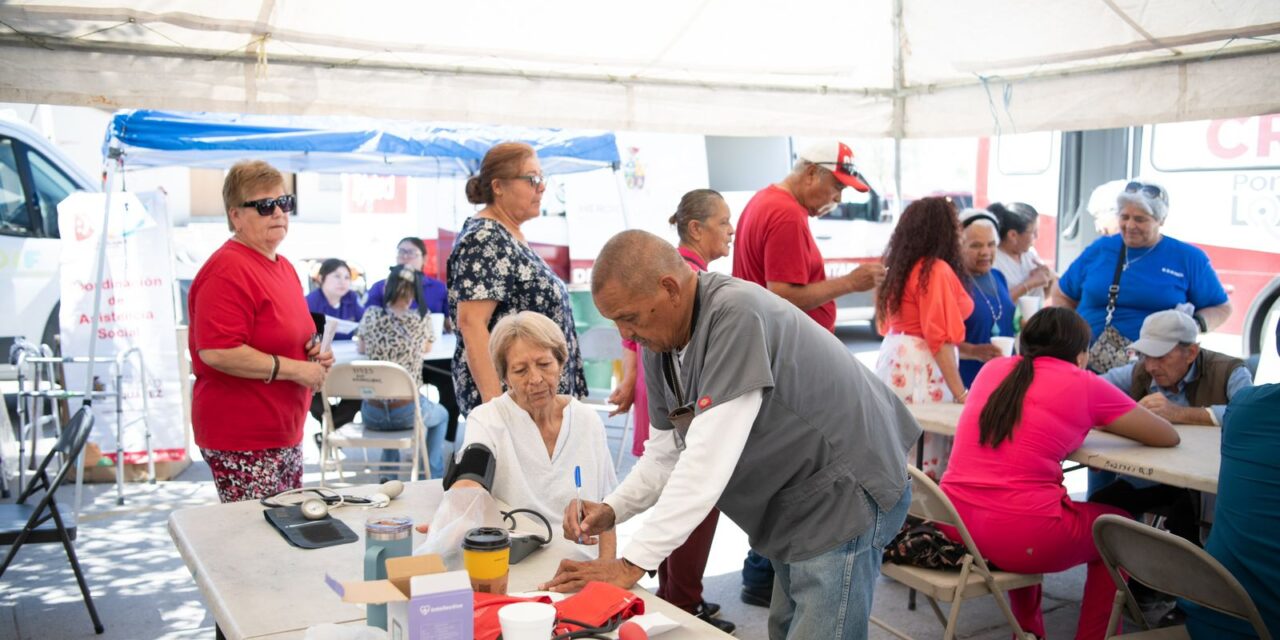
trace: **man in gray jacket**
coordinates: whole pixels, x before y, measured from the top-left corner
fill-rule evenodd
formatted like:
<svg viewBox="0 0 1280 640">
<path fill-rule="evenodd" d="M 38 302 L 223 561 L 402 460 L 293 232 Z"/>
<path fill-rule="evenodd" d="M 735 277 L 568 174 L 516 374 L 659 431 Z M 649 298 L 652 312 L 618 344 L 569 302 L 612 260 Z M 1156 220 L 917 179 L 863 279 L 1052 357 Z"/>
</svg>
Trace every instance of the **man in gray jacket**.
<svg viewBox="0 0 1280 640">
<path fill-rule="evenodd" d="M 673 246 L 644 231 L 626 231 L 609 240 L 594 265 L 592 289 L 598 310 L 616 323 L 622 335 L 643 345 L 653 433 L 642 458 L 621 485 L 600 503 L 585 502 L 585 517 L 579 522 L 576 504 L 566 505 L 565 535 L 589 539 L 646 509 L 654 511 L 616 560 L 564 561 L 548 588 L 571 592 L 596 579 L 628 588 L 662 561 L 716 505 L 748 534 L 751 546 L 771 559 L 776 571 L 769 627 L 771 638 L 865 638 L 883 548 L 902 526 L 911 499 L 904 460 L 920 429 L 904 405 L 832 335 L 791 304 L 755 284 L 716 273 L 695 273 L 685 266 Z"/>
</svg>

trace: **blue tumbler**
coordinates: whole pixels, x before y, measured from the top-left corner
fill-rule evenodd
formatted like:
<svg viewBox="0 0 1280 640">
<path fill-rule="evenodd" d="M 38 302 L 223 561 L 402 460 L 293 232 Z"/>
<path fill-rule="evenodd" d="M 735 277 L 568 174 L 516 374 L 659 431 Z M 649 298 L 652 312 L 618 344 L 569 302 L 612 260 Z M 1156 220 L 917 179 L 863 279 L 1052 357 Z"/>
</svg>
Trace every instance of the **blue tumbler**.
<svg viewBox="0 0 1280 640">
<path fill-rule="evenodd" d="M 387 578 L 386 561 L 391 558 L 410 556 L 412 551 L 412 520 L 406 516 L 379 516 L 370 517 L 365 523 L 366 549 L 364 557 L 364 580 L 382 580 Z M 387 613 L 385 604 L 367 605 L 367 626 L 375 626 L 383 629 L 387 629 Z"/>
</svg>

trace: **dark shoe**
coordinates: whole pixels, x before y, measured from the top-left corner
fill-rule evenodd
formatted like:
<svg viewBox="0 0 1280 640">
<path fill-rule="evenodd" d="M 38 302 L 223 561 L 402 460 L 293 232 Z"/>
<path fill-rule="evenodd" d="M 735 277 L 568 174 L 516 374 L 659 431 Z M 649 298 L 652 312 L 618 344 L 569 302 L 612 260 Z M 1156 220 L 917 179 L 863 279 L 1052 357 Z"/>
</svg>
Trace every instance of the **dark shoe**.
<svg viewBox="0 0 1280 640">
<path fill-rule="evenodd" d="M 736 628 L 735 624 L 729 621 L 720 618 L 704 617 L 700 614 L 696 616 L 701 620 L 721 631 L 726 634 L 733 634 Z"/>
<path fill-rule="evenodd" d="M 749 588 L 744 586 L 741 591 L 740 599 L 744 603 L 753 606 L 769 608 L 771 604 L 772 588 L 762 589 Z"/>
<path fill-rule="evenodd" d="M 1175 598 L 1162 592 L 1154 590 L 1135 580 L 1129 579 L 1128 584 L 1129 588 L 1140 609 L 1145 612 L 1149 612 L 1156 609 L 1162 609 L 1167 607 L 1174 602 Z"/>
<path fill-rule="evenodd" d="M 708 619 L 713 618 L 719 615 L 721 608 L 719 604 L 704 601 L 692 611 L 690 613 L 702 619 Z"/>
<path fill-rule="evenodd" d="M 1170 611 L 1161 617 L 1155 626 L 1158 628 L 1164 628 L 1185 625 L 1187 616 L 1185 612 L 1179 607 L 1175 605 Z"/>
</svg>

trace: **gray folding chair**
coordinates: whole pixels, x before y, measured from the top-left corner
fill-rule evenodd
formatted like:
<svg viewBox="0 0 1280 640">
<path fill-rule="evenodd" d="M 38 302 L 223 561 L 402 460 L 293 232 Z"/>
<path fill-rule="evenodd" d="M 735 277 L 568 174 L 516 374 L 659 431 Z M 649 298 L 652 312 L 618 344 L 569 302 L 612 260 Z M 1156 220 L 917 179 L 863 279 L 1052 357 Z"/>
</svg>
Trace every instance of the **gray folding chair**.
<svg viewBox="0 0 1280 640">
<path fill-rule="evenodd" d="M 382 472 L 407 468 L 410 472 L 409 480 L 418 480 L 418 471 L 426 466 L 426 449 L 422 419 L 418 400 L 419 392 L 410 374 L 401 366 L 393 362 L 372 360 L 358 360 L 354 362 L 335 364 L 326 377 L 322 391 L 323 418 L 320 461 L 321 483 L 325 483 L 328 467 L 334 466 L 342 482 L 344 473 L 340 448 L 357 448 L 412 449 L 413 453 L 410 461 L 392 462 L 367 462 L 368 466 Z M 406 430 L 384 431 L 368 429 L 360 421 L 341 425 L 335 425 L 329 398 L 372 400 L 412 400 L 415 427 Z M 431 478 L 427 468 L 427 479 Z"/>
<path fill-rule="evenodd" d="M 1183 626 L 1150 630 L 1121 572 L 1151 588 L 1250 622 L 1261 640 L 1270 640 L 1269 632 L 1252 600 L 1241 584 L 1214 558 L 1202 549 L 1177 536 L 1124 517 L 1109 514 L 1099 517 L 1093 525 L 1093 536 L 1102 559 L 1118 590 L 1108 625 L 1108 638 L 1113 636 L 1123 610 L 1127 609 L 1130 617 L 1147 631 L 1135 634 L 1126 634 L 1124 638 L 1189 638 Z"/>
<path fill-rule="evenodd" d="M 0 565 L 1 578 L 23 544 L 62 543 L 91 618 L 95 633 L 102 634 L 105 629 L 99 618 L 73 544 L 77 533 L 76 521 L 65 521 L 55 501 L 55 494 L 78 459 L 92 430 L 94 419 L 91 408 L 83 406 L 70 419 L 55 444 L 35 470 L 30 481 L 13 504 L 0 504 L 0 545 L 10 545 L 9 551 Z M 61 455 L 62 463 L 51 479 L 49 466 L 56 455 Z M 34 505 L 27 502 L 39 491 L 45 492 Z"/>
<path fill-rule="evenodd" d="M 996 601 L 1015 634 L 1029 640 L 1034 640 L 1034 635 L 1022 631 L 1013 614 L 1005 594 L 1009 590 L 1041 584 L 1042 576 L 1038 574 L 1021 574 L 992 570 L 982 557 L 950 500 L 937 484 L 916 467 L 907 466 L 912 482 L 912 501 L 909 511 L 911 515 L 938 524 L 951 526 L 958 530 L 967 551 L 959 571 L 934 570 L 914 566 L 884 563 L 881 568 L 882 574 L 924 595 L 939 621 L 944 627 L 944 640 L 950 640 L 955 637 L 961 603 L 965 600 L 990 594 Z M 909 637 L 873 616 L 871 622 L 900 638 Z M 950 602 L 949 615 L 944 615 L 937 600 Z"/>
</svg>

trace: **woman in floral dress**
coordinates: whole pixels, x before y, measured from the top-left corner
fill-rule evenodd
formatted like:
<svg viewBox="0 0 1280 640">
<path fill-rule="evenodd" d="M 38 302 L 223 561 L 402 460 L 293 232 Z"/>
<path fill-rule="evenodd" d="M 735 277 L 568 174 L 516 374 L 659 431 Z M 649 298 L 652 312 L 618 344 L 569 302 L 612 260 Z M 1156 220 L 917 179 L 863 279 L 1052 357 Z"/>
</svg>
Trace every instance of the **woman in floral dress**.
<svg viewBox="0 0 1280 640">
<path fill-rule="evenodd" d="M 563 329 L 569 352 L 560 382 L 559 393 L 577 397 L 585 397 L 587 390 L 568 292 L 564 283 L 527 243 L 520 225 L 540 215 L 540 202 L 546 184 L 534 149 L 525 143 L 499 143 L 485 154 L 479 175 L 471 177 L 465 185 L 469 202 L 486 206 L 464 223 L 447 263 L 450 317 L 459 332 L 452 368 L 459 409 L 464 415 L 479 405 L 503 394 L 503 387 L 488 349 L 490 331 L 502 317 L 522 311 L 533 311 L 548 317 Z"/>
<path fill-rule="evenodd" d="M 905 403 L 963 402 L 967 394 L 959 372 L 956 345 L 965 340 L 964 320 L 973 312 L 974 304 L 961 282 L 960 229 L 956 208 L 947 198 L 919 199 L 906 208 L 891 238 L 883 260 L 888 275 L 877 293 L 876 310 L 879 329 L 884 336 L 875 371 Z M 925 433 L 922 471 L 936 479 L 941 477 L 950 448 L 950 438 Z"/>
</svg>

